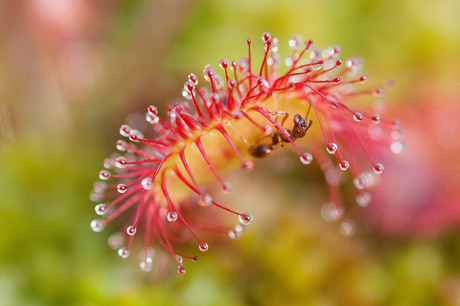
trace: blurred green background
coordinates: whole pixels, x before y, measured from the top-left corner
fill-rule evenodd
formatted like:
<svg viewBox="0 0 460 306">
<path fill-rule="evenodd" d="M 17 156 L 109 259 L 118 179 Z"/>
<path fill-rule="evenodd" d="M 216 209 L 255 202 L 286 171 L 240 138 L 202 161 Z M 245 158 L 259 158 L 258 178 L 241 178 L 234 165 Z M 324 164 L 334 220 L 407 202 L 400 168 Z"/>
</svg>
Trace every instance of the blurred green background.
<svg viewBox="0 0 460 306">
<path fill-rule="evenodd" d="M 455 224 L 432 235 L 405 234 L 385 236 L 365 222 L 365 215 L 354 218 L 358 233 L 349 239 L 341 236 L 337 227 L 322 220 L 319 212 L 326 195 L 314 195 L 304 174 L 297 168 L 280 173 L 275 169 L 263 173 L 262 168 L 270 168 L 271 160 L 248 175 L 238 173 L 230 179 L 238 191 L 225 200 L 250 209 L 256 220 L 239 241 L 217 241 L 197 264 L 188 264 L 186 276 L 179 276 L 173 263 L 165 263 L 168 273 L 142 273 L 137 258 L 121 259 L 106 244 L 109 231 L 98 234 L 92 233 L 89 224 L 94 217 L 94 208 L 88 196 L 105 157 L 114 151 L 120 125 L 153 104 L 161 109 L 180 97 L 183 83 L 191 71 L 201 77 L 202 66 L 209 63 L 216 66 L 221 58 L 236 59 L 247 54 L 246 38 L 259 43 L 261 34 L 267 30 L 280 39 L 280 55 L 288 55 L 288 38 L 297 33 L 323 47 L 339 43 L 344 58 L 357 55 L 365 58 L 365 71 L 372 85 L 395 79 L 397 87 L 385 96 L 394 115 L 416 112 L 425 96 L 442 106 L 446 97 L 458 104 L 460 77 L 460 2 L 456 0 L 428 1 L 339 1 L 181 0 L 133 1 L 33 0 L 11 1 L 0 1 L 0 193 L 0 305 L 458 305 L 460 301 L 460 233 Z M 448 166 L 439 162 L 439 171 Z"/>
</svg>

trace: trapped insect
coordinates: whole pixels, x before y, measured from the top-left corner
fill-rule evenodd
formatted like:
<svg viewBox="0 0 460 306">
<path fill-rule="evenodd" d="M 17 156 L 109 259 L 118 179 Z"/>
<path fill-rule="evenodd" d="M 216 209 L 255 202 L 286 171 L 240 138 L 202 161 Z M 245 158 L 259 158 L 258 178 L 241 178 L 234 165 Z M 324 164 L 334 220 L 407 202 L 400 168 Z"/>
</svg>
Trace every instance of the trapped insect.
<svg viewBox="0 0 460 306">
<path fill-rule="evenodd" d="M 249 153 L 254 157 L 259 158 L 268 156 L 278 145 L 284 146 L 283 142 L 284 143 L 289 141 L 278 129 L 269 134 L 263 137 L 256 141 L 256 143 L 249 147 Z M 307 120 L 309 112 L 311 108 L 311 104 L 304 119 L 300 114 L 295 114 L 293 117 L 293 122 L 294 124 L 292 129 L 287 129 L 283 127 L 284 123 L 289 118 L 289 114 L 284 112 L 272 113 L 270 114 L 277 116 L 282 116 L 281 122 L 281 126 L 284 130 L 286 134 L 288 134 L 291 140 L 294 141 L 299 138 L 303 138 L 310 127 L 313 121 L 308 119 Z M 271 143 L 264 143 L 267 139 L 271 140 Z"/>
</svg>

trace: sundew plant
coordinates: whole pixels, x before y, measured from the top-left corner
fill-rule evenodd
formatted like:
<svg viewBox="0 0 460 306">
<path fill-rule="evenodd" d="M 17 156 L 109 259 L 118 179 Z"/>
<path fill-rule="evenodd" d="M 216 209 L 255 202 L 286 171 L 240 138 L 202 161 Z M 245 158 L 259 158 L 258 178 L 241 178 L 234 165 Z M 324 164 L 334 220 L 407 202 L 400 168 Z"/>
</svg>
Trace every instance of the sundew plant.
<svg viewBox="0 0 460 306">
<path fill-rule="evenodd" d="M 115 144 L 119 152 L 104 161 L 104 169 L 99 174 L 101 181 L 95 183 L 90 199 L 96 203 L 95 210 L 100 217 L 90 223 L 95 232 L 101 232 L 114 218 L 124 218 L 124 228 L 109 237 L 109 244 L 123 258 L 129 257 L 134 240 L 144 240 L 140 268 L 148 273 L 152 268 L 155 249 L 162 248 L 171 253 L 181 274 L 185 273 L 185 260 L 198 261 L 196 254 L 180 254 L 175 250 L 178 243 L 195 240 L 198 252 L 206 252 L 210 246 L 199 236 L 204 229 L 227 233 L 231 239 L 238 239 L 245 228 L 253 222 L 253 214 L 233 210 L 231 204 L 217 203 L 204 186 L 209 183 L 218 182 L 224 193 L 231 192 L 232 186 L 221 177 L 222 171 L 240 166 L 243 172 L 253 170 L 259 158 L 275 158 L 270 154 L 284 146 L 290 146 L 298 155 L 299 167 L 307 167 L 314 161 L 318 162 L 325 175 L 330 192 L 330 201 L 321 209 L 325 220 L 340 220 L 344 216 L 339 187 L 344 172 L 348 171 L 353 179 L 357 205 L 366 206 L 372 199 L 366 189 L 375 184 L 384 167 L 372 154 L 376 147 L 388 152 L 398 142 L 399 122 L 382 120 L 379 114 L 367 114 L 354 109 L 349 101 L 356 97 L 382 97 L 383 88 L 366 86 L 367 77 L 361 74 L 363 63 L 361 58 L 340 59 L 340 46 L 332 46 L 322 49 L 314 46 L 311 40 L 305 41 L 297 34 L 289 42 L 292 53 L 283 61 L 278 53 L 278 40 L 266 32 L 262 34 L 263 48 L 258 54 L 261 64 L 255 65 L 251 45 L 251 40 L 247 39 L 248 55 L 236 61 L 220 60 L 218 72 L 210 65 L 204 66 L 203 81 L 194 74 L 189 75 L 182 92 L 185 101 L 167 107 L 167 114 L 160 114 L 155 106 L 148 106 L 145 120 L 152 125 L 147 135 L 125 124 L 121 126 L 120 133 L 123 138 Z M 217 218 L 207 218 L 205 222 L 195 217 L 198 210 L 234 214 L 236 225 L 231 227 L 211 223 Z M 342 222 L 343 233 L 352 233 L 352 223 Z"/>
</svg>

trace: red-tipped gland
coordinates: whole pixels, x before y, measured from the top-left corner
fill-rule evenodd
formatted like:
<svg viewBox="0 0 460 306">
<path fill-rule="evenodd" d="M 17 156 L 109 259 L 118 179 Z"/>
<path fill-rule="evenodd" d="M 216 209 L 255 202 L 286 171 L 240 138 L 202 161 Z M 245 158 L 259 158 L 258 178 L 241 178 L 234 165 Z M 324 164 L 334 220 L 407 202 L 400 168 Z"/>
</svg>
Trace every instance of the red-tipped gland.
<svg viewBox="0 0 460 306">
<path fill-rule="evenodd" d="M 341 51 L 341 47 L 337 45 L 336 44 L 333 48 L 333 52 L 335 56 L 338 56 Z"/>
<path fill-rule="evenodd" d="M 305 52 L 306 52 L 310 51 L 313 44 L 313 40 L 308 40 L 304 42 L 304 48 Z"/>
<path fill-rule="evenodd" d="M 136 227 L 135 227 L 132 225 L 128 227 L 127 230 L 127 234 L 131 236 L 135 235 L 136 231 Z"/>
<path fill-rule="evenodd" d="M 154 184 L 153 178 L 149 176 L 142 179 L 141 184 L 144 190 L 151 190 L 153 188 Z"/>
<path fill-rule="evenodd" d="M 227 69 L 228 65 L 228 60 L 224 59 L 221 59 L 220 63 L 219 61 L 219 66 L 223 69 Z"/>
<path fill-rule="evenodd" d="M 231 65 L 232 70 L 236 71 L 237 69 L 237 62 L 235 61 L 233 61 L 232 60 Z"/>
<path fill-rule="evenodd" d="M 332 80 L 334 84 L 339 84 L 340 80 L 340 79 L 341 78 L 337 77 Z"/>
<path fill-rule="evenodd" d="M 120 127 L 120 134 L 124 137 L 128 137 L 131 131 L 131 128 L 127 125 L 125 124 Z"/>
<path fill-rule="evenodd" d="M 122 183 L 121 183 L 117 185 L 117 191 L 120 193 L 124 193 L 128 190 L 128 186 L 126 184 Z"/>
<path fill-rule="evenodd" d="M 217 104 L 217 102 L 219 102 L 221 98 L 222 97 L 218 94 L 216 93 L 211 95 L 211 100 L 213 104 Z"/>
<path fill-rule="evenodd" d="M 333 154 L 337 152 L 338 148 L 337 144 L 333 143 L 329 143 L 326 148 L 328 153 L 332 155 Z"/>
<path fill-rule="evenodd" d="M 367 80 L 367 76 L 365 75 L 361 75 L 359 79 L 360 84 L 361 83 L 365 83 Z"/>
<path fill-rule="evenodd" d="M 189 80 L 184 83 L 184 90 L 185 90 L 190 94 L 192 94 L 195 87 L 195 85 L 193 81 Z"/>
<path fill-rule="evenodd" d="M 264 125 L 263 127 L 263 131 L 265 135 L 269 135 L 273 133 L 273 127 L 269 125 Z"/>
<path fill-rule="evenodd" d="M 102 170 L 101 172 L 100 170 L 99 177 L 102 180 L 108 180 L 111 176 L 110 172 L 106 170 Z"/>
<path fill-rule="evenodd" d="M 100 215 L 104 215 L 106 212 L 106 205 L 102 203 L 100 204 L 99 204 L 95 206 L 95 210 L 96 214 Z"/>
<path fill-rule="evenodd" d="M 154 116 L 158 115 L 158 110 L 154 105 L 153 107 L 152 105 L 148 107 L 148 113 L 152 115 L 156 115 Z"/>
<path fill-rule="evenodd" d="M 253 169 L 255 165 L 254 161 L 252 160 L 246 160 L 243 164 L 242 166 L 243 170 L 248 171 L 254 170 Z"/>
<path fill-rule="evenodd" d="M 264 46 L 264 49 L 267 53 L 267 51 L 271 51 L 272 50 L 273 42 L 272 40 L 268 40 L 268 42 L 267 40 Z"/>
<path fill-rule="evenodd" d="M 129 138 L 131 141 L 136 143 L 139 142 L 140 138 L 144 137 L 143 136 L 141 132 L 135 129 L 132 129 L 129 135 Z"/>
<path fill-rule="evenodd" d="M 129 136 L 129 139 L 134 142 L 137 142 L 138 140 L 138 135 L 133 133 L 132 132 Z"/>
<path fill-rule="evenodd" d="M 203 242 L 199 244 L 199 250 L 202 252 L 206 252 L 208 249 L 209 248 L 207 243 L 205 243 Z"/>
<path fill-rule="evenodd" d="M 374 164 L 373 169 L 376 174 L 381 174 L 383 172 L 384 168 L 385 167 L 381 164 L 379 163 L 375 163 L 377 164 Z"/>
<path fill-rule="evenodd" d="M 324 61 L 323 59 L 319 58 L 314 58 L 311 62 L 311 66 L 313 70 L 319 70 L 323 67 Z"/>
<path fill-rule="evenodd" d="M 121 169 L 126 167 L 128 163 L 126 158 L 124 157 L 118 157 L 115 161 L 116 166 Z"/>
<path fill-rule="evenodd" d="M 199 199 L 198 202 L 199 205 L 203 207 L 204 207 L 208 206 L 212 204 L 212 197 L 208 194 L 202 194 Z"/>
<path fill-rule="evenodd" d="M 95 219 L 91 221 L 91 227 L 94 232 L 101 232 L 105 227 L 105 222 L 103 220 L 97 219 Z"/>
<path fill-rule="evenodd" d="M 227 193 L 226 194 L 230 193 L 232 189 L 232 185 L 228 182 L 227 182 L 222 185 L 222 189 L 223 193 Z"/>
<path fill-rule="evenodd" d="M 263 43 L 264 42 L 266 42 L 270 40 L 271 38 L 271 34 L 268 32 L 264 32 L 262 36 Z"/>
<path fill-rule="evenodd" d="M 198 84 L 198 79 L 196 75 L 192 73 L 193 74 L 189 74 L 188 76 L 188 80 L 193 82 L 196 87 Z"/>
<path fill-rule="evenodd" d="M 269 83 L 262 77 L 259 77 L 257 80 L 257 84 L 258 86 L 267 88 L 269 87 Z"/>
<path fill-rule="evenodd" d="M 237 84 L 237 83 L 234 79 L 230 79 L 227 84 L 229 85 L 227 86 L 231 89 L 234 88 Z"/>
<path fill-rule="evenodd" d="M 183 268 L 185 267 L 179 266 L 178 267 L 178 273 L 182 275 L 184 275 L 186 272 L 187 271 Z"/>
<path fill-rule="evenodd" d="M 206 81 L 211 82 L 214 77 L 214 68 L 210 65 L 206 65 L 204 69 L 203 75 Z"/>
<path fill-rule="evenodd" d="M 252 223 L 253 221 L 253 216 L 250 214 L 246 212 L 244 212 L 239 214 L 239 219 L 240 223 L 244 225 L 248 225 Z"/>
<path fill-rule="evenodd" d="M 296 88 L 296 84 L 293 82 L 288 82 L 286 85 L 285 89 L 289 91 L 292 91 Z"/>
<path fill-rule="evenodd" d="M 302 164 L 309 165 L 313 161 L 313 157 L 311 153 L 304 153 L 304 154 L 300 156 L 300 160 Z"/>
<path fill-rule="evenodd" d="M 124 259 L 129 257 L 129 252 L 128 248 L 124 247 L 126 248 L 120 248 L 118 251 L 119 256 Z"/>
<path fill-rule="evenodd" d="M 373 123 L 378 124 L 380 121 L 380 116 L 376 114 L 377 115 L 373 115 L 371 119 L 372 119 Z"/>
<path fill-rule="evenodd" d="M 339 168 L 344 171 L 348 169 L 349 167 L 349 162 L 345 160 L 342 160 L 339 164 Z"/>
<path fill-rule="evenodd" d="M 237 120 L 241 119 L 243 116 L 242 112 L 240 111 L 236 111 L 232 113 L 232 117 L 236 119 Z"/>
<path fill-rule="evenodd" d="M 167 220 L 170 222 L 174 222 L 177 221 L 178 215 L 176 212 L 172 211 L 170 211 L 169 213 L 168 211 L 166 218 L 167 216 Z"/>
<path fill-rule="evenodd" d="M 359 122 L 363 120 L 363 115 L 361 113 L 357 112 L 355 113 L 354 113 L 353 117 L 355 121 Z"/>
<path fill-rule="evenodd" d="M 118 140 L 116 144 L 116 146 L 117 150 L 122 152 L 126 151 L 127 144 L 126 141 L 120 140 Z"/>
</svg>

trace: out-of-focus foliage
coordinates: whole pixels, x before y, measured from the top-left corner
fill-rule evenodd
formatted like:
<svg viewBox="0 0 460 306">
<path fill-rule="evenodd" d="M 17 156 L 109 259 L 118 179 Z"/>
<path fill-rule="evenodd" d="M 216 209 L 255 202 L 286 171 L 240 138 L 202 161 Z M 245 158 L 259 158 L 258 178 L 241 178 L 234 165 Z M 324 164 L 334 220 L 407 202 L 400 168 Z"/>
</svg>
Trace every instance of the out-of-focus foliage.
<svg viewBox="0 0 460 306">
<path fill-rule="evenodd" d="M 131 1 L 24 0 L 0 2 L 0 231 L 0 305 L 198 305 L 279 304 L 312 305 L 422 305 L 457 304 L 460 300 L 460 234 L 454 226 L 437 231 L 434 237 L 413 235 L 385 236 L 366 221 L 368 211 L 354 215 L 357 231 L 355 237 L 345 238 L 340 235 L 336 224 L 323 222 L 319 211 L 327 194 L 325 190 L 313 190 L 301 171 L 291 169 L 281 155 L 262 161 L 252 174 L 239 174 L 231 178 L 236 190 L 224 202 L 250 208 L 256 220 L 239 241 L 216 241 L 198 263 L 189 265 L 186 276 L 179 276 L 167 262 L 163 272 L 147 274 L 140 271 L 137 258 L 122 260 L 105 245 L 109 230 L 97 235 L 88 227 L 95 214 L 88 194 L 105 157 L 113 151 L 119 125 L 127 120 L 137 122 L 135 113 L 143 113 L 151 103 L 162 109 L 179 96 L 188 72 L 199 74 L 205 64 L 216 65 L 221 58 L 237 59 L 247 53 L 246 37 L 259 44 L 261 32 L 267 31 L 280 38 L 282 55 L 287 55 L 287 40 L 295 33 L 314 40 L 317 45 L 340 44 L 344 56 L 361 55 L 365 60 L 365 70 L 372 84 L 390 79 L 396 80 L 396 89 L 386 94 L 391 115 L 420 112 L 420 100 L 426 97 L 441 110 L 446 99 L 459 106 L 460 55 L 460 1 L 445 0 L 428 3 L 417 1 L 240 1 L 187 1 L 183 0 Z M 452 165 L 440 156 L 436 157 L 440 174 Z M 460 129 L 455 125 L 449 129 L 455 136 Z"/>
</svg>

